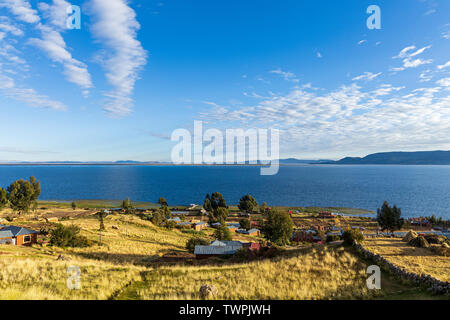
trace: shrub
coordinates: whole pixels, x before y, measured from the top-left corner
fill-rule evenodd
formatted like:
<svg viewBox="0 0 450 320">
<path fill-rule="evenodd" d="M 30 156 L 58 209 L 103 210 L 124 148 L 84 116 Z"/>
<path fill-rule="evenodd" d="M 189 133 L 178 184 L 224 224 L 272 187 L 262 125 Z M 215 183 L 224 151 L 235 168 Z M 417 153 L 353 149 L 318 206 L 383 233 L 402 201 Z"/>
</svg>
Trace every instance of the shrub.
<svg viewBox="0 0 450 320">
<path fill-rule="evenodd" d="M 50 232 L 51 236 L 50 237 L 50 244 L 54 246 L 63 247 L 87 247 L 93 244 L 85 237 L 79 235 L 80 228 L 76 226 L 65 226 L 61 224 L 57 224 L 55 229 Z"/>
<path fill-rule="evenodd" d="M 194 237 L 194 238 L 189 239 L 186 244 L 186 248 L 189 252 L 194 253 L 195 247 L 195 246 L 200 245 L 205 245 L 205 246 L 210 244 L 209 240 L 207 239 L 202 238 L 198 237 Z"/>
<path fill-rule="evenodd" d="M 215 230 L 214 235 L 217 240 L 224 240 L 228 241 L 232 240 L 232 236 L 231 232 L 228 228 L 224 227 L 220 227 Z"/>
<path fill-rule="evenodd" d="M 326 242 L 330 242 L 337 241 L 341 240 L 341 236 L 337 235 L 328 235 L 326 239 Z"/>
<path fill-rule="evenodd" d="M 166 228 L 171 230 L 176 227 L 177 223 L 174 221 L 167 221 L 165 225 Z"/>
<path fill-rule="evenodd" d="M 349 230 L 345 231 L 342 237 L 344 241 L 344 243 L 348 245 L 352 245 L 356 242 L 359 243 L 363 241 L 364 241 L 364 237 L 359 229 L 351 229 L 353 230 Z"/>
</svg>

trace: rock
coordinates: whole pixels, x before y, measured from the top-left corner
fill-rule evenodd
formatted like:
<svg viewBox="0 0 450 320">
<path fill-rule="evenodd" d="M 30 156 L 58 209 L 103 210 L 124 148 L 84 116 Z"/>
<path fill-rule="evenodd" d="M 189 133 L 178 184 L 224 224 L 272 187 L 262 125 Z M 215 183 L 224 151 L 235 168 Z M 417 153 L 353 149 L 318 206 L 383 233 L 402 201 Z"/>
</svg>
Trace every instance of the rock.
<svg viewBox="0 0 450 320">
<path fill-rule="evenodd" d="M 111 228 L 115 230 L 119 230 L 120 229 L 116 226 L 112 226 Z"/>
<path fill-rule="evenodd" d="M 218 292 L 218 290 L 215 286 L 207 284 L 203 285 L 202 285 L 199 291 L 200 295 L 203 298 L 201 299 L 205 299 L 217 296 Z"/>
<path fill-rule="evenodd" d="M 412 240 L 418 237 L 418 235 L 415 231 L 411 230 L 405 235 L 405 237 L 401 240 L 408 243 Z"/>
<path fill-rule="evenodd" d="M 59 255 L 57 258 L 57 260 L 62 261 L 70 261 L 70 258 L 63 255 Z"/>
</svg>

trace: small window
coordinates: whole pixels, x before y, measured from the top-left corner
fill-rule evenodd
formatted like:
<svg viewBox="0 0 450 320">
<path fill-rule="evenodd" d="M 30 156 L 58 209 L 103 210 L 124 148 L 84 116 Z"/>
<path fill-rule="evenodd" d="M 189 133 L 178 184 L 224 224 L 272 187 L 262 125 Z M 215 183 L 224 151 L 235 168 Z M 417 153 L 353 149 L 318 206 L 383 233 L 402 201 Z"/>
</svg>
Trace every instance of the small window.
<svg viewBox="0 0 450 320">
<path fill-rule="evenodd" d="M 24 239 L 23 242 L 26 243 L 30 243 L 31 241 L 31 236 L 29 235 L 25 235 L 23 239 Z"/>
</svg>

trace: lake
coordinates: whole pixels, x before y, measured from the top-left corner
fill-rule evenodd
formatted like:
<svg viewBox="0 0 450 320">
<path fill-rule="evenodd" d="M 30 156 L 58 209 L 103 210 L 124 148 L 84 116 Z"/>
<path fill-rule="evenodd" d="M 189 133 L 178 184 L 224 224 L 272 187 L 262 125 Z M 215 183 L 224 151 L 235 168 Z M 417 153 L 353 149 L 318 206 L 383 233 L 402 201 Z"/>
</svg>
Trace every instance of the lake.
<svg viewBox="0 0 450 320">
<path fill-rule="evenodd" d="M 202 204 L 206 193 L 221 192 L 229 204 L 237 204 L 240 197 L 245 194 L 250 193 L 261 203 L 265 201 L 270 205 L 291 206 L 326 206 L 359 208 L 376 210 L 385 200 L 402 208 L 403 215 L 409 217 L 434 214 L 450 220 L 450 166 L 418 166 L 372 165 L 356 166 L 322 165 L 282 166 L 276 176 L 260 176 L 260 168 L 247 166 L 82 166 L 0 166 L 0 186 L 5 187 L 17 179 L 34 175 L 42 184 L 41 200 L 69 200 L 90 199 L 119 200 L 129 197 L 136 201 L 157 202 L 159 197 L 165 197 L 171 205 Z"/>
</svg>

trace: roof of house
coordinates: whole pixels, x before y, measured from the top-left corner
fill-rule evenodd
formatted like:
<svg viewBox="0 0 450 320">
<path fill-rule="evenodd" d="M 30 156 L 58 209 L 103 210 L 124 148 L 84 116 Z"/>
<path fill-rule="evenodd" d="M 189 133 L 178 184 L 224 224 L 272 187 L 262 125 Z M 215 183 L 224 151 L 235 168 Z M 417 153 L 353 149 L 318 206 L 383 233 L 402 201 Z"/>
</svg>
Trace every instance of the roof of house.
<svg viewBox="0 0 450 320">
<path fill-rule="evenodd" d="M 198 222 L 194 224 L 196 225 L 204 225 L 207 223 L 205 222 L 201 221 L 203 222 Z"/>
<path fill-rule="evenodd" d="M 253 233 L 261 231 L 260 230 L 255 228 L 251 228 L 253 229 L 248 230 L 248 233 Z"/>
<path fill-rule="evenodd" d="M 213 246 L 215 245 L 207 246 L 202 246 L 196 245 L 198 246 L 195 246 L 194 254 L 197 255 L 226 255 L 235 254 L 242 246 L 243 245 L 237 246 L 227 246 L 229 245 L 223 246 Z"/>
<path fill-rule="evenodd" d="M 211 242 L 211 246 L 241 246 L 243 245 L 242 242 L 238 241 L 234 241 L 220 240 L 215 240 Z"/>
<path fill-rule="evenodd" d="M 13 226 L 2 226 L 4 225 L 0 226 L 0 238 L 7 238 L 20 236 L 22 235 L 37 234 L 38 232 L 33 230 L 21 227 Z"/>
<path fill-rule="evenodd" d="M 184 226 L 191 225 L 193 224 L 190 222 L 183 222 L 179 223 L 180 226 Z"/>
</svg>

